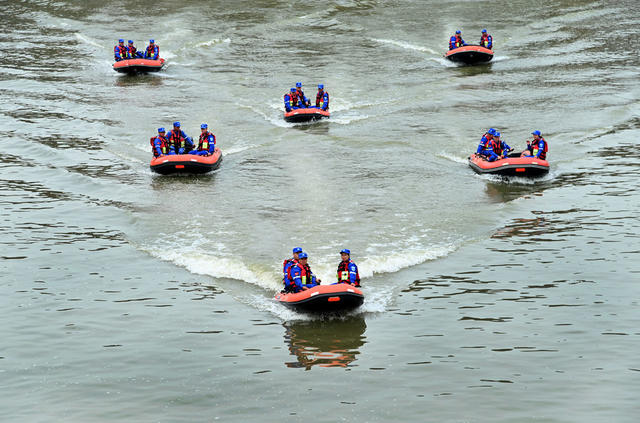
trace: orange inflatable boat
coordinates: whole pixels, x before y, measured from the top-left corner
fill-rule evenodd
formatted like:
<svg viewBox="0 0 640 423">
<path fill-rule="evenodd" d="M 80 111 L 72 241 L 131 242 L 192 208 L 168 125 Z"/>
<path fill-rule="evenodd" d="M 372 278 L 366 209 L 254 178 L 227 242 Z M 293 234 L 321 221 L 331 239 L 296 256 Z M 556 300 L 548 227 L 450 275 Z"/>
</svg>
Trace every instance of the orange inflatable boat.
<svg viewBox="0 0 640 423">
<path fill-rule="evenodd" d="M 345 311 L 357 308 L 364 302 L 364 296 L 361 290 L 349 284 L 340 283 L 329 285 L 319 285 L 304 291 L 296 293 L 279 293 L 275 295 L 275 299 L 280 303 L 287 307 L 298 311 L 319 313 Z"/>
<path fill-rule="evenodd" d="M 166 60 L 161 58 L 156 60 L 137 58 L 138 59 L 129 59 L 116 62 L 113 65 L 113 69 L 118 72 L 131 74 L 152 72 L 156 72 L 160 71 L 163 67 Z"/>
<path fill-rule="evenodd" d="M 469 158 L 468 164 L 476 173 L 483 174 L 494 174 L 508 176 L 515 176 L 534 177 L 546 174 L 549 170 L 549 163 L 545 160 L 533 157 L 521 157 L 519 153 L 510 155 L 506 158 L 491 162 L 485 159 L 484 156 L 474 153 Z"/>
<path fill-rule="evenodd" d="M 213 154 L 208 156 L 201 156 L 188 154 L 172 155 L 166 155 L 153 158 L 150 163 L 150 169 L 154 172 L 164 175 L 179 173 L 190 174 L 202 174 L 207 173 L 216 169 L 220 166 L 222 159 L 222 154 L 220 149 L 216 147 Z"/>
<path fill-rule="evenodd" d="M 469 65 L 481 63 L 486 63 L 492 60 L 494 54 L 492 50 L 486 48 L 479 45 L 467 45 L 450 50 L 445 54 L 445 58 L 451 61 Z"/>
<path fill-rule="evenodd" d="M 288 122 L 296 123 L 299 122 L 306 122 L 330 117 L 330 113 L 327 109 L 326 111 L 318 108 L 311 107 L 309 108 L 293 109 L 292 111 L 284 113 L 284 119 Z"/>
</svg>

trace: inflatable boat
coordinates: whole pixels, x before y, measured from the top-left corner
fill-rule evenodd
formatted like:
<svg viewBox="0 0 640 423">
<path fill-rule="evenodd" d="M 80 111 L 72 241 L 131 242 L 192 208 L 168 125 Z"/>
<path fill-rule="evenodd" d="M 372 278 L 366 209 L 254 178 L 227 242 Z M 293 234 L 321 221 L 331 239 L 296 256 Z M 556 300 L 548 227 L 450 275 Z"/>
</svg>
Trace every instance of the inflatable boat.
<svg viewBox="0 0 640 423">
<path fill-rule="evenodd" d="M 188 174 L 205 174 L 218 168 L 222 160 L 222 154 L 220 149 L 216 147 L 214 153 L 208 156 L 201 156 L 188 154 L 172 155 L 166 155 L 153 158 L 150 163 L 150 169 L 154 172 L 164 175 L 179 173 Z"/>
<path fill-rule="evenodd" d="M 279 293 L 275 295 L 275 299 L 280 303 L 289 308 L 303 312 L 312 312 L 316 313 L 345 311 L 357 308 L 364 302 L 364 296 L 361 290 L 351 285 L 343 283 L 328 285 L 319 285 L 304 291 L 296 293 Z"/>
<path fill-rule="evenodd" d="M 294 123 L 301 122 L 306 122 L 330 117 L 330 113 L 327 109 L 326 111 L 318 108 L 311 107 L 309 108 L 293 109 L 292 111 L 284 113 L 284 117 L 285 121 Z"/>
<path fill-rule="evenodd" d="M 445 54 L 445 58 L 451 61 L 468 65 L 471 65 L 481 63 L 486 63 L 492 60 L 494 54 L 492 50 L 486 48 L 479 45 L 467 45 L 450 50 Z"/>
<path fill-rule="evenodd" d="M 151 72 L 157 72 L 161 70 L 164 66 L 165 60 L 161 58 L 156 60 L 138 58 L 136 59 L 129 59 L 116 62 L 113 65 L 113 69 L 118 72 L 131 74 Z"/>
<path fill-rule="evenodd" d="M 507 176 L 513 176 L 534 177 L 546 174 L 549 170 L 549 163 L 545 160 L 533 157 L 521 157 L 519 153 L 514 154 L 502 159 L 491 162 L 485 159 L 484 156 L 474 153 L 469 158 L 468 164 L 476 173 L 483 174 L 493 174 Z"/>
</svg>

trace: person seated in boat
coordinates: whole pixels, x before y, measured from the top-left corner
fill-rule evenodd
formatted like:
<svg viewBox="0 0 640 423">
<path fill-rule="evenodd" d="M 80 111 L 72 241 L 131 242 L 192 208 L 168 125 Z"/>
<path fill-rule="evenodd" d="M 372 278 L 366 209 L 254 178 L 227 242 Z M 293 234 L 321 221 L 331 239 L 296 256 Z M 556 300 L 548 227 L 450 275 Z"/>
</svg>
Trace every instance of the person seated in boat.
<svg viewBox="0 0 640 423">
<path fill-rule="evenodd" d="M 482 136 L 476 151 L 477 154 L 482 154 L 486 147 L 488 143 L 492 141 L 493 140 L 493 136 L 496 131 L 494 128 L 489 128 Z"/>
<path fill-rule="evenodd" d="M 119 44 L 114 47 L 114 57 L 116 62 L 120 61 L 125 60 L 128 58 L 128 52 L 127 48 L 124 44 L 124 39 L 119 39 L 118 43 Z"/>
<path fill-rule="evenodd" d="M 456 31 L 455 35 L 450 38 L 450 41 L 449 50 L 452 50 L 467 45 L 465 41 L 462 39 L 461 32 L 460 30 L 456 30 Z"/>
<path fill-rule="evenodd" d="M 289 276 L 289 271 L 292 266 L 297 263 L 299 257 L 299 253 L 303 251 L 301 247 L 294 247 L 292 251 L 293 254 L 292 258 L 285 259 L 283 262 L 283 280 L 285 291 L 287 290 L 287 282 L 289 279 L 288 274 Z"/>
<path fill-rule="evenodd" d="M 360 279 L 357 266 L 350 258 L 350 249 L 344 249 L 340 251 L 341 257 L 341 261 L 338 266 L 337 271 L 337 275 L 338 283 L 345 283 L 360 287 Z"/>
<path fill-rule="evenodd" d="M 127 57 L 130 59 L 141 58 L 145 57 L 143 53 L 139 51 L 137 51 L 137 49 L 134 45 L 134 41 L 132 40 L 128 40 L 127 53 Z"/>
<path fill-rule="evenodd" d="M 477 154 L 484 156 L 485 159 L 489 161 L 494 161 L 498 159 L 498 155 L 494 151 L 495 144 L 494 137 L 497 132 L 494 128 L 490 128 L 483 136 L 480 141 L 479 145 L 477 149 Z"/>
<path fill-rule="evenodd" d="M 159 46 L 155 43 L 154 39 L 150 39 L 149 44 L 146 48 L 144 55 L 145 60 L 146 59 L 157 60 L 159 59 Z"/>
<path fill-rule="evenodd" d="M 304 252 L 300 252 L 298 255 L 298 261 L 290 267 L 288 278 L 288 286 L 289 292 L 300 292 L 319 285 L 321 281 L 313 274 L 308 263 L 308 255 Z"/>
<path fill-rule="evenodd" d="M 296 86 L 296 91 L 298 98 L 298 103 L 300 108 L 306 108 L 310 106 L 310 100 L 305 96 L 303 91 L 302 90 L 302 83 L 297 81 Z"/>
<path fill-rule="evenodd" d="M 177 154 L 186 154 L 194 148 L 194 145 L 192 140 L 185 132 L 180 129 L 180 122 L 173 122 L 173 129 L 168 135 L 168 141 L 172 146 Z"/>
<path fill-rule="evenodd" d="M 169 142 L 165 134 L 165 129 L 162 127 L 158 129 L 158 135 L 151 138 L 151 142 L 152 150 L 154 157 L 159 157 L 165 155 L 174 155 L 175 153 L 173 146 Z"/>
<path fill-rule="evenodd" d="M 201 126 L 201 133 L 198 144 L 195 150 L 191 151 L 189 154 L 204 156 L 212 155 L 215 150 L 215 135 L 208 131 L 208 125 L 204 122 Z"/>
<path fill-rule="evenodd" d="M 297 105 L 297 98 L 296 89 L 291 87 L 290 92 L 285 93 L 284 98 L 284 102 L 285 110 L 286 112 L 290 112 L 294 109 L 298 108 Z"/>
<path fill-rule="evenodd" d="M 521 154 L 525 157 L 535 157 L 546 161 L 546 154 L 548 151 L 548 144 L 545 139 L 541 136 L 541 132 L 538 130 L 534 130 L 532 133 L 534 139 L 531 142 L 527 139 L 527 149 Z"/>
<path fill-rule="evenodd" d="M 480 42 L 479 45 L 488 49 L 492 49 L 492 35 L 488 34 L 486 29 L 482 29 L 481 34 Z"/>
<path fill-rule="evenodd" d="M 495 131 L 493 135 L 493 141 L 494 145 L 493 152 L 497 155 L 499 159 L 506 158 L 508 157 L 508 152 L 512 151 L 511 147 L 506 144 L 501 138 L 501 132 Z"/>
<path fill-rule="evenodd" d="M 318 87 L 318 91 L 316 97 L 316 105 L 315 107 L 325 111 L 328 110 L 329 106 L 329 96 L 328 92 L 324 91 L 324 85 L 319 83 Z"/>
</svg>

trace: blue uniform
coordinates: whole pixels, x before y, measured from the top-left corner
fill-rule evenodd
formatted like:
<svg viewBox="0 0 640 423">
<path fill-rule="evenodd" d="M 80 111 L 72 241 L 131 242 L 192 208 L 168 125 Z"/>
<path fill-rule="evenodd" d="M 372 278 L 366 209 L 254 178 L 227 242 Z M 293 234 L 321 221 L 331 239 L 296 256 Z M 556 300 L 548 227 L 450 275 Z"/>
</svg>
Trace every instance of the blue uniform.
<svg viewBox="0 0 640 423">
<path fill-rule="evenodd" d="M 492 36 L 486 33 L 483 33 L 481 36 L 480 42 L 479 44 L 484 47 L 490 49 L 492 49 Z"/>
<path fill-rule="evenodd" d="M 176 127 L 167 135 L 168 142 L 177 153 L 178 154 L 184 154 L 192 150 L 194 146 L 192 139 L 182 130 L 178 129 L 179 132 L 176 132 Z"/>
<path fill-rule="evenodd" d="M 532 142 L 527 148 L 531 153 L 530 157 L 534 157 L 539 158 L 546 161 L 546 154 L 548 150 L 548 145 L 546 141 L 542 137 L 537 141 Z"/>
<path fill-rule="evenodd" d="M 483 153 L 486 149 L 487 145 L 492 141 L 487 138 L 487 133 L 485 133 L 482 137 L 479 143 L 476 153 L 479 154 L 483 154 Z"/>
<path fill-rule="evenodd" d="M 477 154 L 483 155 L 483 156 L 487 157 L 488 161 L 494 161 L 498 159 L 498 155 L 494 151 L 494 139 L 488 139 L 485 134 L 481 139 L 480 143 L 477 150 Z"/>
<path fill-rule="evenodd" d="M 338 283 L 348 283 L 355 286 L 360 286 L 360 279 L 357 266 L 353 261 L 349 259 L 348 261 L 342 261 L 338 266 L 337 276 L 338 278 Z"/>
<path fill-rule="evenodd" d="M 455 35 L 450 38 L 450 43 L 449 48 L 450 50 L 463 46 L 467 46 L 466 42 L 460 37 Z"/>
<path fill-rule="evenodd" d="M 174 155 L 175 151 L 172 145 L 167 143 L 167 138 L 162 138 L 159 134 L 153 141 L 154 156 L 157 157 L 164 155 Z M 169 147 L 164 147 L 167 146 Z"/>
<path fill-rule="evenodd" d="M 296 262 L 292 265 L 288 275 L 289 289 L 293 292 L 298 292 L 302 291 L 304 287 L 310 288 L 317 285 L 317 280 L 315 276 L 310 270 L 309 266 L 304 267 L 300 263 Z"/>
<path fill-rule="evenodd" d="M 305 96 L 303 91 L 301 90 L 303 89 L 297 89 L 298 105 L 298 107 L 302 108 L 306 108 L 309 103 L 310 105 L 310 103 L 309 99 Z"/>
<path fill-rule="evenodd" d="M 159 56 L 159 48 L 157 44 L 153 44 L 153 45 L 149 44 L 146 49 L 143 57 L 147 59 L 158 60 Z"/>
<path fill-rule="evenodd" d="M 286 93 L 284 96 L 284 106 L 286 111 L 289 112 L 294 108 L 294 99 L 291 93 Z"/>
<path fill-rule="evenodd" d="M 114 57 L 115 61 L 119 61 L 126 60 L 128 55 L 128 49 L 126 46 L 122 45 L 116 45 L 114 48 Z"/>
<path fill-rule="evenodd" d="M 329 93 L 323 90 L 319 90 L 316 97 L 316 108 L 319 108 L 326 111 L 328 109 L 329 105 Z"/>
<path fill-rule="evenodd" d="M 201 155 L 209 155 L 214 153 L 215 149 L 215 135 L 207 131 L 206 133 L 201 134 L 199 139 L 199 143 L 196 150 L 190 152 L 190 154 Z"/>
</svg>

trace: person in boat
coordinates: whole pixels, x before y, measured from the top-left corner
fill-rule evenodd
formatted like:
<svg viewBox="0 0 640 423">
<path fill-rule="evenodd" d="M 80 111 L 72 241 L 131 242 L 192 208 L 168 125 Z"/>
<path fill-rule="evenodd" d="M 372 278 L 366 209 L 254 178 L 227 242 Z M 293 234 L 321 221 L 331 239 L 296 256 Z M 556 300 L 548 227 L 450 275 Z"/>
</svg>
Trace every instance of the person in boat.
<svg viewBox="0 0 640 423">
<path fill-rule="evenodd" d="M 116 62 L 124 60 L 126 60 L 128 56 L 128 52 L 127 48 L 124 44 L 124 39 L 119 39 L 118 43 L 119 44 L 114 47 L 114 57 Z"/>
<path fill-rule="evenodd" d="M 486 29 L 482 29 L 481 34 L 480 42 L 479 45 L 488 49 L 492 49 L 492 35 L 488 34 Z"/>
<path fill-rule="evenodd" d="M 511 147 L 506 144 L 501 138 L 501 133 L 495 130 L 493 137 L 493 152 L 497 155 L 499 159 L 506 158 L 508 157 L 508 152 L 512 151 Z"/>
<path fill-rule="evenodd" d="M 159 46 L 155 43 L 154 39 L 150 39 L 149 44 L 146 48 L 144 55 L 145 60 L 146 59 L 157 60 L 159 59 Z"/>
<path fill-rule="evenodd" d="M 173 129 L 168 135 L 168 141 L 172 146 L 174 150 L 178 154 L 186 154 L 194 148 L 194 145 L 192 140 L 185 132 L 180 129 L 180 121 L 173 122 Z"/>
<path fill-rule="evenodd" d="M 127 53 L 127 57 L 130 59 L 141 58 L 145 57 L 143 53 L 139 51 L 137 51 L 137 49 L 134 45 L 134 41 L 132 40 L 128 40 Z"/>
<path fill-rule="evenodd" d="M 204 122 L 201 126 L 201 133 L 198 144 L 195 150 L 189 152 L 189 154 L 204 156 L 208 156 L 213 154 L 215 150 L 215 135 L 208 131 L 208 125 Z"/>
<path fill-rule="evenodd" d="M 291 292 L 300 292 L 319 285 L 321 281 L 313 274 L 308 263 L 308 255 L 304 252 L 300 252 L 298 255 L 298 261 L 290 267 L 288 278 L 288 287 Z"/>
<path fill-rule="evenodd" d="M 541 134 L 540 130 L 534 130 L 532 133 L 533 137 L 533 141 L 527 141 L 527 149 L 523 152 L 523 156 L 528 157 L 535 157 L 546 161 L 546 154 L 548 151 L 548 144 Z"/>
<path fill-rule="evenodd" d="M 297 105 L 297 98 L 296 89 L 291 87 L 290 92 L 285 93 L 284 98 L 284 102 L 285 110 L 286 112 L 290 112 L 294 109 L 298 108 Z"/>
<path fill-rule="evenodd" d="M 283 277 L 284 289 L 286 293 L 288 290 L 289 273 L 292 266 L 297 263 L 299 258 L 299 254 L 303 251 L 301 247 L 294 247 L 292 251 L 292 258 L 285 259 L 283 262 Z"/>
<path fill-rule="evenodd" d="M 300 108 L 305 108 L 310 106 L 310 100 L 305 96 L 303 91 L 302 90 L 302 83 L 297 81 L 296 86 L 296 91 L 298 98 L 298 104 Z"/>
<path fill-rule="evenodd" d="M 316 97 L 316 108 L 318 108 L 325 111 L 328 110 L 329 106 L 329 96 L 328 92 L 324 91 L 324 85 L 319 83 L 318 87 L 318 91 Z"/>
<path fill-rule="evenodd" d="M 152 150 L 154 157 L 159 157 L 165 155 L 171 155 L 175 154 L 173 147 L 169 142 L 165 134 L 165 129 L 162 127 L 158 129 L 158 135 L 151 138 Z"/>
<path fill-rule="evenodd" d="M 337 271 L 337 275 L 338 283 L 347 283 L 355 286 L 360 288 L 360 279 L 357 266 L 350 258 L 350 249 L 344 249 L 340 251 L 341 257 L 341 261 L 338 266 Z"/>
<path fill-rule="evenodd" d="M 494 135 L 497 131 L 493 128 L 489 128 L 482 136 L 477 149 L 476 153 L 482 155 L 486 155 L 487 148 L 488 148 L 493 141 L 493 137 Z"/>
<path fill-rule="evenodd" d="M 450 38 L 450 41 L 449 50 L 452 50 L 467 45 L 465 41 L 462 39 L 461 32 L 460 30 L 456 30 L 456 31 L 455 35 Z"/>
</svg>

